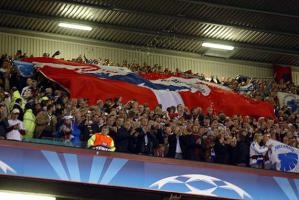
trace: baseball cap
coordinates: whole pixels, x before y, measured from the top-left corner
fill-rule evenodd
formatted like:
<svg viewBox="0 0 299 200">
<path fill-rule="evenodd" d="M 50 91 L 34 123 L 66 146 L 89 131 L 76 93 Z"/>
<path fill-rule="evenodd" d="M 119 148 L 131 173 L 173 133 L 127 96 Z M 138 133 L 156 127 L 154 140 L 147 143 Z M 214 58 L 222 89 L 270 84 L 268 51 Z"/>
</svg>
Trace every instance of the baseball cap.
<svg viewBox="0 0 299 200">
<path fill-rule="evenodd" d="M 19 109 L 16 108 L 12 110 L 13 115 L 14 114 L 18 113 L 19 114 L 20 113 Z"/>
<path fill-rule="evenodd" d="M 63 119 L 68 120 L 73 119 L 73 116 L 69 115 L 65 116 L 64 115 Z"/>
</svg>

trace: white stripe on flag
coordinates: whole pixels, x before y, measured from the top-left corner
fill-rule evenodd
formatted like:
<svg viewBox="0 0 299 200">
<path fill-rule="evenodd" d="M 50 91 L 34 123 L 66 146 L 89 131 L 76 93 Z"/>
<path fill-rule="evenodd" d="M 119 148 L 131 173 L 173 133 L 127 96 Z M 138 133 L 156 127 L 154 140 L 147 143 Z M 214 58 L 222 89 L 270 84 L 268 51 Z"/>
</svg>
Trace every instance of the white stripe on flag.
<svg viewBox="0 0 299 200">
<path fill-rule="evenodd" d="M 154 93 L 157 99 L 159 104 L 162 104 L 162 110 L 165 111 L 168 107 L 172 106 L 176 106 L 180 104 L 184 105 L 184 103 L 179 93 L 175 91 L 161 90 L 153 90 L 151 89 Z"/>
</svg>

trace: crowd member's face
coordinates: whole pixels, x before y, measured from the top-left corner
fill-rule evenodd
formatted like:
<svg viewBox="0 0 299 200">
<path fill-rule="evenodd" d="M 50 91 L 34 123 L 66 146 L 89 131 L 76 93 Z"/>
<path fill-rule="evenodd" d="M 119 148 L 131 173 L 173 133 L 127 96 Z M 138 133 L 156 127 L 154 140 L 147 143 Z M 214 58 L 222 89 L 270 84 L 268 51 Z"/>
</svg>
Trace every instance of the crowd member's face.
<svg viewBox="0 0 299 200">
<path fill-rule="evenodd" d="M 175 134 L 177 135 L 181 135 L 181 128 L 178 126 L 176 126 L 174 130 Z"/>
<path fill-rule="evenodd" d="M 117 113 L 115 108 L 112 108 L 110 112 L 109 116 L 117 116 Z"/>
<path fill-rule="evenodd" d="M 109 117 L 107 121 L 107 125 L 110 126 L 112 126 L 113 125 L 115 121 L 115 117 Z"/>
<path fill-rule="evenodd" d="M 126 115 L 125 111 L 121 111 L 120 113 L 119 111 L 119 116 L 120 118 L 124 118 L 125 120 L 126 116 Z"/>
<path fill-rule="evenodd" d="M 126 121 L 124 124 L 124 126 L 128 131 L 132 126 L 130 121 Z"/>
<path fill-rule="evenodd" d="M 184 107 L 182 105 L 178 105 L 177 107 L 177 111 L 180 113 L 184 111 Z"/>
<path fill-rule="evenodd" d="M 147 126 L 148 122 L 148 119 L 144 117 L 144 118 L 141 119 L 141 125 L 143 126 Z"/>
<path fill-rule="evenodd" d="M 110 130 L 106 127 L 103 127 L 101 133 L 105 135 L 108 135 L 109 131 Z"/>
<path fill-rule="evenodd" d="M 76 110 L 74 116 L 75 114 L 75 118 L 77 121 L 81 121 L 82 120 L 82 116 L 81 112 L 77 111 Z M 87 112 L 86 117 L 88 114 Z M 90 118 L 89 119 L 90 121 Z"/>
<path fill-rule="evenodd" d="M 246 136 L 247 136 L 248 132 L 247 134 L 247 131 L 243 131 L 242 130 L 241 135 Z"/>
<path fill-rule="evenodd" d="M 213 120 L 211 126 L 213 128 L 214 128 L 218 127 L 218 123 L 217 120 Z"/>
<path fill-rule="evenodd" d="M 286 135 L 283 139 L 283 143 L 285 144 L 289 144 L 289 139 Z"/>
<path fill-rule="evenodd" d="M 93 121 L 94 123 L 98 123 L 100 119 L 99 115 L 95 114 L 94 116 L 93 114 Z"/>
<path fill-rule="evenodd" d="M 33 95 L 32 91 L 29 87 L 29 89 L 26 89 L 24 93 L 24 98 L 27 99 L 31 98 Z"/>
<path fill-rule="evenodd" d="M 219 135 L 219 141 L 220 143 L 224 143 L 224 135 L 220 134 L 222 135 Z"/>
<path fill-rule="evenodd" d="M 86 105 L 84 100 L 80 100 L 79 102 L 79 106 L 80 108 L 84 108 L 85 106 Z"/>
<path fill-rule="evenodd" d="M 144 111 L 144 106 L 143 105 L 139 105 L 138 107 L 138 111 L 139 113 L 143 113 Z"/>
<path fill-rule="evenodd" d="M 185 135 L 191 135 L 191 133 L 192 132 L 188 131 L 188 129 L 184 128 L 186 129 L 183 129 L 181 130 L 184 136 Z"/>
<path fill-rule="evenodd" d="M 138 102 L 134 101 L 132 104 L 132 109 L 137 110 L 138 108 Z"/>
<path fill-rule="evenodd" d="M 148 107 L 145 108 L 145 113 L 149 114 L 150 112 L 150 108 Z"/>
<path fill-rule="evenodd" d="M 53 93 L 53 89 L 51 88 L 46 88 L 46 94 L 48 95 L 52 95 Z"/>
<path fill-rule="evenodd" d="M 162 113 L 162 109 L 158 106 L 157 105 L 154 112 L 158 114 Z"/>
<path fill-rule="evenodd" d="M 71 126 L 71 119 L 65 119 L 65 125 L 69 126 L 70 124 Z"/>
<path fill-rule="evenodd" d="M 135 129 L 140 127 L 140 122 L 136 121 L 135 120 L 132 124 L 132 128 Z"/>
<path fill-rule="evenodd" d="M 262 141 L 263 137 L 262 135 L 259 135 L 256 139 L 257 142 L 260 143 Z"/>
<path fill-rule="evenodd" d="M 199 126 L 195 125 L 192 127 L 192 132 L 196 134 L 199 132 Z"/>
<path fill-rule="evenodd" d="M 202 114 L 202 108 L 200 107 L 198 107 L 198 114 Z"/>
<path fill-rule="evenodd" d="M 4 105 L 0 105 L 0 113 L 1 117 L 2 115 L 5 111 L 5 109 Z"/>
<path fill-rule="evenodd" d="M 165 129 L 165 133 L 168 135 L 169 135 L 173 132 L 172 131 L 171 127 L 166 127 Z"/>
<path fill-rule="evenodd" d="M 192 114 L 195 115 L 199 114 L 199 108 L 196 108 L 192 110 Z"/>
<path fill-rule="evenodd" d="M 100 116 L 98 123 L 99 125 L 103 125 L 105 122 L 105 118 L 101 117 Z"/>
<path fill-rule="evenodd" d="M 286 137 L 287 136 L 289 138 L 293 138 L 294 135 L 293 134 L 291 131 L 287 131 Z"/>
<path fill-rule="evenodd" d="M 153 126 L 157 123 L 155 121 L 151 120 L 148 121 L 148 126 Z"/>
<path fill-rule="evenodd" d="M 20 113 L 13 113 L 12 112 L 11 117 L 12 120 L 16 120 L 18 118 L 19 114 Z"/>
<path fill-rule="evenodd" d="M 117 118 L 116 122 L 116 126 L 119 127 L 121 127 L 123 125 L 124 121 L 124 119 L 122 118 Z"/>
<path fill-rule="evenodd" d="M 26 82 L 28 86 L 31 86 L 29 87 L 33 86 L 33 80 L 30 78 L 28 78 Z"/>
</svg>

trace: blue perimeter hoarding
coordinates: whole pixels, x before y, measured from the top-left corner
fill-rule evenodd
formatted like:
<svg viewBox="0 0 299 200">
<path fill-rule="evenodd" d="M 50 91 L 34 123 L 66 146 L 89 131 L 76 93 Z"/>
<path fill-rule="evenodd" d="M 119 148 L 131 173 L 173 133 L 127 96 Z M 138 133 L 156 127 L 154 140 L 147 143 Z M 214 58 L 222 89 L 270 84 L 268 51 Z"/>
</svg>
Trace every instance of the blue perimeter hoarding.
<svg viewBox="0 0 299 200">
<path fill-rule="evenodd" d="M 295 175 L 290 178 L 283 176 L 276 176 L 262 175 L 251 173 L 246 173 L 241 170 L 231 170 L 227 171 L 215 168 L 184 166 L 147 161 L 147 159 L 142 160 L 108 157 L 97 155 L 87 155 L 76 153 L 71 153 L 55 152 L 52 147 L 51 150 L 43 150 L 24 148 L 20 145 L 16 147 L 8 146 L 0 146 L 0 174 L 14 175 L 19 176 L 58 180 L 125 187 L 151 190 L 164 191 L 197 195 L 203 195 L 236 199 L 257 200 L 299 200 L 299 177 Z"/>
</svg>

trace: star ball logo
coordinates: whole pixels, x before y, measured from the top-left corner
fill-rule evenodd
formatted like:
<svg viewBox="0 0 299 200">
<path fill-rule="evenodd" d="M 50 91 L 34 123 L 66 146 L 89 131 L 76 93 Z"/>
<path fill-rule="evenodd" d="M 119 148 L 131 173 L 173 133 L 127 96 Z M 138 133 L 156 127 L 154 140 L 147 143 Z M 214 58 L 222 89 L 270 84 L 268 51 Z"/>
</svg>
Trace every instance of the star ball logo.
<svg viewBox="0 0 299 200">
<path fill-rule="evenodd" d="M 16 171 L 11 167 L 7 164 L 0 160 L 0 170 L 4 172 L 6 175 L 8 172 L 16 174 Z"/>
<path fill-rule="evenodd" d="M 203 195 L 217 197 L 223 197 L 252 200 L 252 197 L 248 193 L 239 187 L 233 184 L 214 177 L 200 174 L 184 174 L 186 175 L 173 176 L 162 179 L 156 182 L 149 186 L 152 189 L 156 189 L 170 191 L 178 191 L 184 193 L 199 195 Z"/>
</svg>

